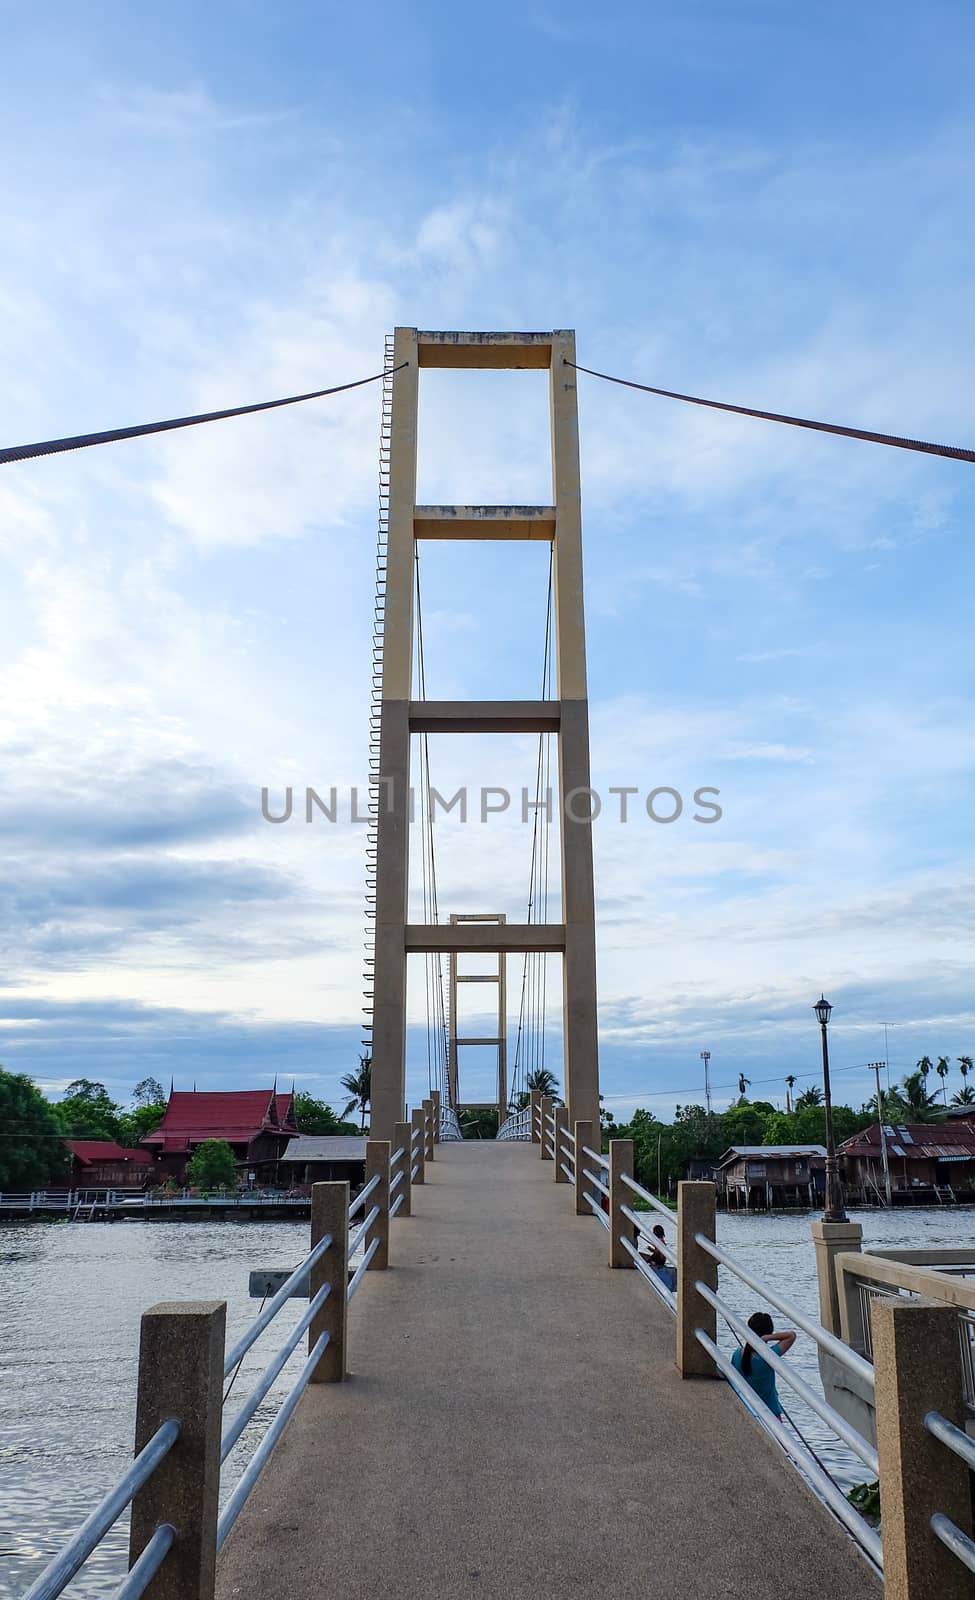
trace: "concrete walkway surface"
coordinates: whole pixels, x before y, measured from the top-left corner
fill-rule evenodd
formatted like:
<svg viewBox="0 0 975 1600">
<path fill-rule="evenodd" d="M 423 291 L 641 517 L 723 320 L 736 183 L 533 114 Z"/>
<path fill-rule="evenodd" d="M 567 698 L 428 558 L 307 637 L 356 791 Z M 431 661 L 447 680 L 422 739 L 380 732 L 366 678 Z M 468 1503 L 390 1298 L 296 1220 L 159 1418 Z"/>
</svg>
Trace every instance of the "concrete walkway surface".
<svg viewBox="0 0 975 1600">
<path fill-rule="evenodd" d="M 217 1600 L 422 1600 L 583 1600 L 789 1600 L 824 1594 L 831 1600 L 874 1600 L 881 1588 L 861 1554 L 722 1382 L 680 1380 L 674 1365 L 674 1322 L 636 1272 L 607 1268 L 608 1235 L 596 1219 L 575 1217 L 571 1193 L 528 1143 L 441 1143 L 424 1187 L 414 1188 L 414 1216 L 393 1222 L 390 1270 L 368 1273 L 349 1309 L 349 1381 L 310 1387 L 228 1541 L 218 1569 Z"/>
</svg>

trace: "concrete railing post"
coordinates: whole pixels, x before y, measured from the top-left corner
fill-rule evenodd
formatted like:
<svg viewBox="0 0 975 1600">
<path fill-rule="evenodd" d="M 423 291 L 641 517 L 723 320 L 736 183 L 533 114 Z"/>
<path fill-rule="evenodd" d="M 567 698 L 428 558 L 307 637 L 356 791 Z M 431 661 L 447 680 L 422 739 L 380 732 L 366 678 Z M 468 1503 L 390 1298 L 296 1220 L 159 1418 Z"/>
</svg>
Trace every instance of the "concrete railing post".
<svg viewBox="0 0 975 1600">
<path fill-rule="evenodd" d="M 842 1315 L 834 1258 L 840 1253 L 861 1250 L 862 1228 L 860 1224 L 849 1220 L 841 1223 L 816 1220 L 810 1226 L 815 1248 L 821 1325 L 838 1337 L 845 1337 L 842 1330 Z"/>
<path fill-rule="evenodd" d="M 431 1162 L 435 1159 L 434 1142 L 433 1111 L 433 1100 L 428 1097 L 422 1101 L 422 1107 L 424 1122 L 424 1152 L 426 1161 Z"/>
<path fill-rule="evenodd" d="M 583 1154 L 584 1146 L 592 1147 L 593 1125 L 589 1120 L 578 1120 L 574 1122 L 575 1146 L 575 1211 L 578 1216 L 592 1216 L 593 1212 L 585 1198 L 586 1193 L 591 1191 L 591 1187 L 582 1175 L 590 1159 Z"/>
<path fill-rule="evenodd" d="M 350 1185 L 345 1181 L 316 1183 L 312 1185 L 311 1248 L 327 1234 L 331 1235 L 332 1243 L 312 1269 L 310 1275 L 309 1296 L 313 1299 L 327 1282 L 331 1290 L 308 1330 L 309 1353 L 323 1333 L 328 1332 L 329 1341 L 311 1376 L 310 1383 L 343 1382 L 347 1374 L 346 1346 L 347 1342 L 349 1203 Z"/>
<path fill-rule="evenodd" d="M 876 1395 L 876 1423 L 881 1505 L 885 1600 L 971 1600 L 972 1578 L 960 1561 L 942 1545 L 929 1526 L 932 1514 L 941 1511 L 971 1537 L 972 1505 L 968 1469 L 956 1455 L 927 1432 L 922 1419 L 933 1409 L 963 1429 L 957 1307 L 933 1301 L 878 1296 L 873 1299 L 871 1313 Z"/>
<path fill-rule="evenodd" d="M 633 1259 L 622 1245 L 620 1236 L 624 1235 L 635 1243 L 636 1229 L 622 1214 L 621 1206 L 630 1204 L 633 1194 L 622 1181 L 623 1175 L 633 1177 L 633 1141 L 614 1139 L 609 1142 L 610 1233 L 609 1238 L 609 1265 L 613 1268 L 634 1267 Z"/>
<path fill-rule="evenodd" d="M 532 1089 L 530 1093 L 530 1115 L 531 1141 L 534 1145 L 540 1142 L 539 1121 L 541 1098 L 538 1090 Z"/>
<path fill-rule="evenodd" d="M 550 1131 L 548 1125 L 548 1117 L 552 1113 L 553 1105 L 552 1097 L 543 1094 L 540 1099 L 541 1123 L 541 1139 L 540 1156 L 542 1160 L 552 1160 Z"/>
<path fill-rule="evenodd" d="M 567 1174 L 563 1169 L 563 1165 L 568 1160 L 563 1149 L 563 1144 L 569 1143 L 562 1137 L 568 1126 L 568 1108 L 562 1105 L 555 1108 L 555 1125 L 553 1141 L 554 1147 L 554 1175 L 556 1183 L 565 1183 L 569 1181 Z"/>
<path fill-rule="evenodd" d="M 404 1153 L 396 1170 L 402 1172 L 402 1177 L 393 1196 L 393 1204 L 402 1196 L 402 1202 L 397 1212 L 397 1217 L 411 1216 L 411 1192 L 412 1188 L 411 1175 L 412 1162 L 411 1153 L 411 1139 L 412 1131 L 410 1123 L 398 1123 L 394 1125 L 393 1138 L 393 1150 L 402 1148 Z"/>
<path fill-rule="evenodd" d="M 389 1206 L 390 1163 L 391 1147 L 389 1141 L 367 1140 L 365 1175 L 367 1184 L 375 1175 L 380 1179 L 377 1186 L 366 1200 L 364 1216 L 376 1205 L 380 1212 L 364 1241 L 367 1247 L 375 1238 L 379 1242 L 367 1270 L 386 1269 L 389 1264 L 389 1237 L 390 1229 Z"/>
<path fill-rule="evenodd" d="M 431 1092 L 431 1097 L 433 1109 L 433 1143 L 440 1143 L 441 1091 L 436 1089 Z"/>
<path fill-rule="evenodd" d="M 716 1340 L 716 1312 L 697 1292 L 694 1286 L 699 1279 L 716 1294 L 718 1282 L 718 1265 L 714 1258 L 697 1243 L 695 1237 L 699 1233 L 713 1241 L 715 1236 L 716 1189 L 712 1182 L 684 1182 L 678 1184 L 677 1275 L 677 1337 L 676 1362 L 682 1377 L 717 1377 L 713 1361 L 695 1337 L 695 1330 L 699 1328 Z"/>
<path fill-rule="evenodd" d="M 215 1580 L 226 1303 L 222 1301 L 161 1303 L 149 1309 L 142 1317 L 138 1379 L 135 1451 L 139 1452 L 167 1418 L 178 1418 L 181 1432 L 171 1450 L 133 1500 L 129 1544 L 129 1567 L 133 1565 L 161 1523 L 171 1523 L 178 1531 L 173 1545 L 147 1591 L 153 1600 L 212 1600 Z"/>
<path fill-rule="evenodd" d="M 412 1155 L 411 1168 L 416 1167 L 416 1174 L 413 1180 L 415 1184 L 422 1185 L 425 1181 L 425 1124 L 424 1113 L 422 1109 L 418 1108 L 411 1113 L 411 1145 Z M 414 1135 L 419 1135 L 414 1140 Z"/>
</svg>

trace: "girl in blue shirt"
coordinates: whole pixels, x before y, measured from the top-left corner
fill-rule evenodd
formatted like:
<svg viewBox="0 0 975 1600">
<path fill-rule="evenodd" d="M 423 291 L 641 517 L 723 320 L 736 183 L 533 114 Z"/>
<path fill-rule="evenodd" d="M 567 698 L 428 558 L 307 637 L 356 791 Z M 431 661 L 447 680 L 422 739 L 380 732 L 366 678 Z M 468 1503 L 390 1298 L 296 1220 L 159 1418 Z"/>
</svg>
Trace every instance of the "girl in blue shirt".
<svg viewBox="0 0 975 1600">
<path fill-rule="evenodd" d="M 732 1364 L 742 1375 L 757 1395 L 781 1421 L 784 1417 L 776 1388 L 774 1370 L 750 1344 L 736 1350 L 732 1358 Z M 772 1348 L 775 1354 L 782 1356 L 792 1347 L 797 1336 L 794 1331 L 775 1332 L 772 1318 L 766 1312 L 756 1312 L 749 1318 L 748 1327 Z"/>
</svg>

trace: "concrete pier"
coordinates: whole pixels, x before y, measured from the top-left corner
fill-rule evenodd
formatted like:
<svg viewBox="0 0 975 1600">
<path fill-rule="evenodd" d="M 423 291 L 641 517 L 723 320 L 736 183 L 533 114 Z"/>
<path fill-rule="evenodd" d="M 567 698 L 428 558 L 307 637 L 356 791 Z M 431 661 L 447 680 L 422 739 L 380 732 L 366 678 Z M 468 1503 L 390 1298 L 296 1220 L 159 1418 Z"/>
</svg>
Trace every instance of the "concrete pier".
<svg viewBox="0 0 975 1600">
<path fill-rule="evenodd" d="M 217 1600 L 372 1600 L 385 1596 L 494 1600 L 739 1600 L 806 1600 L 812 1590 L 843 1600 L 880 1596 L 880 1585 L 854 1545 L 783 1460 L 725 1385 L 682 1382 L 675 1365 L 675 1323 L 635 1272 L 608 1269 L 606 1233 L 595 1217 L 574 1216 L 570 1199 L 529 1143 L 443 1143 L 422 1187 L 413 1190 L 413 1216 L 394 1223 L 390 1270 L 369 1275 L 349 1311 L 347 1382 L 310 1387 L 225 1547 L 217 1573 Z"/>
</svg>

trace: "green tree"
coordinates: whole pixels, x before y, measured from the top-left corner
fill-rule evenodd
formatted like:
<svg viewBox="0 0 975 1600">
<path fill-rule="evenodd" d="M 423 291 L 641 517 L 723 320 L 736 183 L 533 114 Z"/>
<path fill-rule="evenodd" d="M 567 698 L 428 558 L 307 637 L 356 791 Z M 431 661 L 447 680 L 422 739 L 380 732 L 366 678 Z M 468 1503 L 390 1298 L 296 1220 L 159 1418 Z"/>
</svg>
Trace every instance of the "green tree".
<svg viewBox="0 0 975 1600">
<path fill-rule="evenodd" d="M 547 1068 L 537 1068 L 529 1073 L 525 1081 L 529 1091 L 537 1091 L 539 1095 L 549 1095 L 555 1104 L 561 1104 L 558 1081 L 554 1074 Z"/>
<path fill-rule="evenodd" d="M 62 1128 L 55 1109 L 27 1076 L 10 1074 L 0 1069 L 0 1189 L 17 1191 L 36 1188 L 65 1175 L 69 1165 L 69 1155 L 63 1142 Z"/>
<path fill-rule="evenodd" d="M 296 1092 L 293 1104 L 295 1120 L 300 1132 L 305 1135 L 356 1135 L 359 1131 L 355 1124 L 341 1120 L 329 1105 L 304 1092 Z"/>
<path fill-rule="evenodd" d="M 746 1087 L 750 1086 L 750 1080 L 745 1077 L 743 1073 L 740 1073 L 738 1082 L 739 1094 L 743 1099 L 746 1091 Z"/>
<path fill-rule="evenodd" d="M 359 1057 L 360 1064 L 357 1072 L 345 1075 L 341 1080 L 341 1086 L 351 1097 L 341 1113 L 342 1118 L 346 1117 L 351 1110 L 358 1109 L 361 1117 L 361 1131 L 365 1130 L 366 1113 L 371 1101 L 371 1056 Z"/>
<path fill-rule="evenodd" d="M 795 1109 L 800 1109 L 804 1107 L 821 1105 L 823 1100 L 823 1092 L 817 1085 L 811 1085 L 798 1096 L 795 1103 Z"/>
<path fill-rule="evenodd" d="M 193 1153 L 186 1170 L 186 1177 L 189 1184 L 205 1191 L 233 1188 L 237 1188 L 238 1168 L 231 1147 L 227 1141 L 218 1139 L 202 1141 Z"/>
<path fill-rule="evenodd" d="M 947 1091 L 945 1081 L 950 1070 L 948 1057 L 943 1056 L 939 1056 L 935 1070 L 942 1082 L 942 1091 L 945 1105 L 947 1106 Z"/>
<path fill-rule="evenodd" d="M 962 1089 L 952 1096 L 951 1104 L 955 1106 L 970 1105 L 975 1104 L 975 1089 L 965 1083 Z"/>
<path fill-rule="evenodd" d="M 142 1108 L 166 1103 L 166 1097 L 162 1085 L 153 1077 L 149 1076 L 138 1082 L 133 1091 L 133 1102 L 136 1107 Z"/>
<path fill-rule="evenodd" d="M 472 1109 L 461 1112 L 458 1120 L 464 1138 L 491 1139 L 496 1138 L 499 1124 L 497 1111 L 490 1109 Z"/>
<path fill-rule="evenodd" d="M 928 1075 L 932 1069 L 933 1065 L 930 1057 L 924 1055 L 916 1064 L 917 1071 L 921 1076 L 924 1081 L 925 1090 Z"/>
<path fill-rule="evenodd" d="M 926 1123 L 939 1120 L 943 1113 L 937 1102 L 936 1095 L 928 1093 L 924 1074 L 919 1069 L 904 1078 L 901 1089 L 893 1091 L 887 1101 L 890 1111 L 906 1123 Z"/>
<path fill-rule="evenodd" d="M 796 1075 L 790 1074 L 785 1077 L 785 1082 L 787 1090 L 787 1112 L 791 1112 L 792 1108 L 792 1092 L 797 1081 Z"/>
<path fill-rule="evenodd" d="M 153 1104 L 137 1105 L 121 1112 L 118 1117 L 119 1131 L 117 1137 L 122 1146 L 132 1148 L 137 1146 L 141 1140 L 156 1129 L 162 1121 L 166 1107 L 165 1101 Z"/>
<path fill-rule="evenodd" d="M 117 1141 L 121 1134 L 121 1108 L 112 1101 L 102 1083 L 86 1079 L 78 1079 L 69 1084 L 61 1101 L 56 1103 L 55 1109 L 65 1136 L 76 1139 Z"/>
<path fill-rule="evenodd" d="M 957 1058 L 959 1065 L 959 1070 L 962 1076 L 963 1082 L 963 1088 L 967 1086 L 967 1077 L 973 1066 L 973 1061 L 972 1057 L 965 1055 Z M 964 1104 L 969 1102 L 960 1102 Z"/>
</svg>

